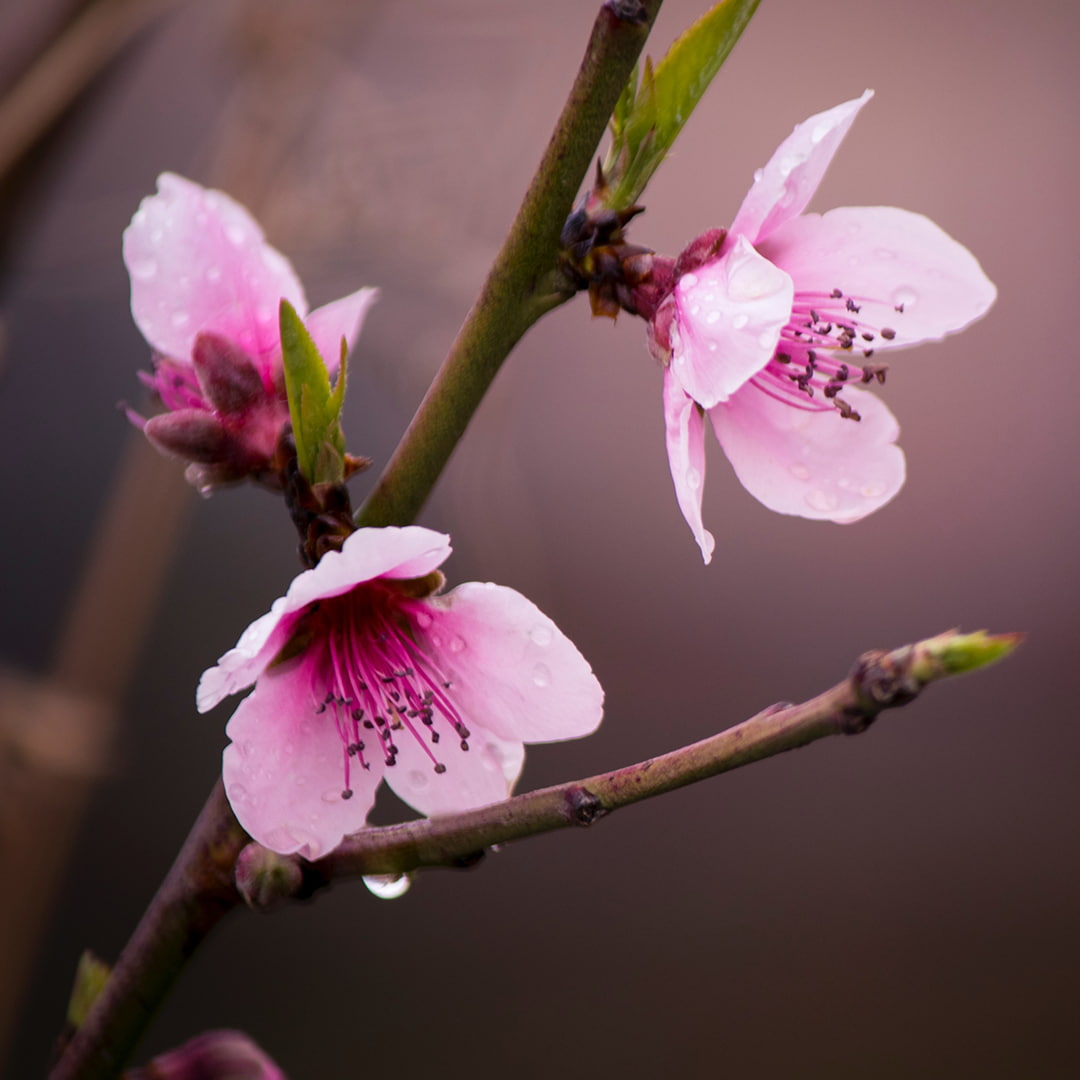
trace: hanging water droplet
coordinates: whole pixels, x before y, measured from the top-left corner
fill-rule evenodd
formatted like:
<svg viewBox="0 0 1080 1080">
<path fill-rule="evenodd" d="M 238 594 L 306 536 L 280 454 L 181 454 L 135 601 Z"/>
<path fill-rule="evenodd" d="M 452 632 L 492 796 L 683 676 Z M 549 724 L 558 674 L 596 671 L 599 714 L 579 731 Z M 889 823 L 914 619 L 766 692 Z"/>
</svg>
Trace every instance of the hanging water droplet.
<svg viewBox="0 0 1080 1080">
<path fill-rule="evenodd" d="M 553 639 L 553 635 L 550 627 L 546 625 L 541 624 L 532 628 L 529 633 L 531 640 L 537 645 L 543 647 L 550 645 Z"/>
<path fill-rule="evenodd" d="M 364 884 L 371 893 L 379 899 L 390 900 L 398 898 L 405 894 L 409 889 L 411 884 L 411 877 L 406 874 L 386 874 L 384 875 L 367 875 L 362 878 Z"/>
<path fill-rule="evenodd" d="M 701 473 L 697 468 L 691 467 L 687 469 L 685 476 L 687 485 L 693 490 L 700 488 L 702 481 Z"/>
<path fill-rule="evenodd" d="M 535 685 L 539 687 L 546 687 L 550 685 L 552 677 L 551 669 L 545 664 L 539 662 L 533 669 L 532 678 Z"/>
<path fill-rule="evenodd" d="M 796 478 L 802 481 L 808 481 L 812 475 L 810 469 L 805 465 L 800 462 L 796 462 L 789 466 L 789 472 Z"/>
<path fill-rule="evenodd" d="M 733 318 L 732 323 L 733 328 L 737 330 L 743 329 L 749 323 L 749 316 L 744 313 L 740 313 Z"/>
</svg>

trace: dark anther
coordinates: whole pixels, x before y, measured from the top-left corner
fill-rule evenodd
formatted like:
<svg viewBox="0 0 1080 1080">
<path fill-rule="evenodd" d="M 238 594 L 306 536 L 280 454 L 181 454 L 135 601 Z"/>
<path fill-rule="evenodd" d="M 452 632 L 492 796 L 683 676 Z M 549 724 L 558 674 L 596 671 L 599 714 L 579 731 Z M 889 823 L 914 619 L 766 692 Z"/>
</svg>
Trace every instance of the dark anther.
<svg viewBox="0 0 1080 1080">
<path fill-rule="evenodd" d="M 787 364 L 791 362 L 791 358 L 790 354 L 782 352 L 776 352 L 775 358 L 778 363 Z"/>
<path fill-rule="evenodd" d="M 440 736 L 439 732 L 433 730 L 431 733 L 431 740 L 433 744 L 440 742 Z"/>
<path fill-rule="evenodd" d="M 812 324 L 816 324 L 821 321 L 818 314 L 815 310 L 811 309 L 810 313 Z"/>
<path fill-rule="evenodd" d="M 873 333 L 865 332 L 861 335 L 863 340 L 869 342 L 874 340 L 875 335 Z"/>
<path fill-rule="evenodd" d="M 849 297 L 846 301 L 845 307 L 849 312 L 858 313 L 861 311 L 861 307 L 855 304 L 853 300 Z"/>
<path fill-rule="evenodd" d="M 829 399 L 834 399 L 842 387 L 840 383 L 829 383 L 824 389 L 824 396 Z"/>
<path fill-rule="evenodd" d="M 380 716 L 376 716 L 374 719 L 376 725 L 381 728 L 386 726 L 386 721 L 384 717 Z"/>
<path fill-rule="evenodd" d="M 371 720 L 363 720 L 363 727 L 366 729 L 371 730 L 375 727 Z"/>
<path fill-rule="evenodd" d="M 460 749 L 463 751 L 469 751 L 469 746 L 467 740 L 463 738 L 460 742 Z"/>
<path fill-rule="evenodd" d="M 842 418 L 852 420 L 857 422 L 861 420 L 861 414 L 855 410 L 842 398 L 836 396 L 834 403 L 840 412 Z"/>
<path fill-rule="evenodd" d="M 868 383 L 875 378 L 879 384 L 884 384 L 886 380 L 887 364 L 868 364 L 863 366 L 862 383 Z"/>
<path fill-rule="evenodd" d="M 903 313 L 905 307 L 904 303 L 900 303 L 893 308 L 898 313 Z"/>
<path fill-rule="evenodd" d="M 434 767 L 434 772 L 439 775 L 444 774 L 447 770 L 446 764 L 441 763 L 437 763 Z"/>
<path fill-rule="evenodd" d="M 816 362 L 816 352 L 812 349 L 807 351 L 807 355 L 808 365 L 812 367 Z"/>
<path fill-rule="evenodd" d="M 872 348 L 862 350 L 863 354 L 865 358 L 869 358 L 874 354 L 875 350 Z"/>
<path fill-rule="evenodd" d="M 568 809 L 573 823 L 582 826 L 588 826 L 609 812 L 604 806 L 600 798 L 585 788 L 575 786 L 569 789 L 567 796 Z"/>
<path fill-rule="evenodd" d="M 849 367 L 845 364 L 841 364 L 837 372 L 834 377 L 838 382 L 843 382 L 848 379 L 850 372 Z"/>
<path fill-rule="evenodd" d="M 881 336 L 887 340 L 893 340 L 896 336 L 896 332 L 894 329 L 887 327 L 883 327 L 880 331 Z"/>
<path fill-rule="evenodd" d="M 356 756 L 359 750 L 358 744 L 349 744 L 347 748 L 347 754 L 350 756 Z"/>
<path fill-rule="evenodd" d="M 352 711 L 352 719 L 358 723 L 362 721 L 364 715 L 364 711 L 362 708 L 358 708 Z"/>
<path fill-rule="evenodd" d="M 842 291 L 838 288 L 834 288 L 830 294 L 831 298 L 835 299 L 839 299 L 843 297 Z"/>
<path fill-rule="evenodd" d="M 342 800 L 347 800 L 352 798 L 354 793 L 352 789 L 344 789 L 341 794 Z"/>
</svg>

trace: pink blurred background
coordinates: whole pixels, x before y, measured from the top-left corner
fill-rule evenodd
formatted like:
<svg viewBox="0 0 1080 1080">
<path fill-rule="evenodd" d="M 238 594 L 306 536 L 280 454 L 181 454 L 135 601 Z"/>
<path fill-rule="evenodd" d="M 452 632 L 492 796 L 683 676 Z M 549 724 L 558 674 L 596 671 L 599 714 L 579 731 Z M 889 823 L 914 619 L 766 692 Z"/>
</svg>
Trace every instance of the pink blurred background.
<svg viewBox="0 0 1080 1080">
<path fill-rule="evenodd" d="M 593 739 L 530 751 L 523 789 L 612 768 L 702 737 L 780 699 L 798 700 L 834 683 L 865 648 L 889 647 L 951 627 L 1028 631 L 1028 644 L 1000 668 L 936 688 L 855 740 L 832 740 L 625 811 L 582 834 L 547 836 L 506 848 L 469 872 L 427 872 L 400 901 L 380 902 L 353 883 L 271 916 L 235 915 L 199 953 L 151 1029 L 139 1060 L 214 1026 L 250 1032 L 293 1077 L 629 1075 L 1047 1077 L 1073 1075 L 1080 958 L 1076 688 L 1078 384 L 1070 356 L 1076 285 L 1080 9 L 1063 1 L 767 0 L 648 191 L 630 238 L 668 254 L 733 215 L 753 174 L 797 120 L 875 88 L 812 206 L 896 204 L 928 215 L 974 251 L 1001 294 L 989 317 L 957 338 L 896 357 L 884 395 L 901 422 L 909 482 L 895 502 L 859 525 L 840 527 L 774 516 L 745 494 L 712 444 L 704 510 L 718 553 L 706 569 L 675 504 L 663 448 L 659 374 L 635 319 L 591 321 L 581 298 L 536 326 L 503 372 L 420 521 L 454 535 L 450 580 L 491 579 L 523 590 L 579 644 L 608 690 L 607 719 Z M 597 4 L 578 1 L 229 2 L 180 4 L 96 90 L 47 162 L 3 281 L 0 416 L 6 442 L 2 659 L 27 672 L 44 669 L 128 430 L 114 403 L 134 399 L 148 352 L 130 321 L 119 233 L 163 169 L 225 187 L 255 207 L 272 240 L 293 259 L 316 304 L 368 283 L 382 287 L 349 371 L 349 447 L 384 464 L 470 303 L 530 176 L 578 64 Z M 218 771 L 227 707 L 200 718 L 191 700 L 198 676 L 283 589 L 296 568 L 291 526 L 270 495 L 246 489 L 193 504 L 126 703 L 113 763 L 92 801 L 24 1001 L 9 1061 L 10 1076 L 38 1076 L 60 1025 L 77 954 L 87 945 L 113 958 L 161 878 Z M 648 48 L 654 57 L 707 5 L 701 0 L 667 0 Z M 358 503 L 375 473 L 353 482 Z"/>
</svg>

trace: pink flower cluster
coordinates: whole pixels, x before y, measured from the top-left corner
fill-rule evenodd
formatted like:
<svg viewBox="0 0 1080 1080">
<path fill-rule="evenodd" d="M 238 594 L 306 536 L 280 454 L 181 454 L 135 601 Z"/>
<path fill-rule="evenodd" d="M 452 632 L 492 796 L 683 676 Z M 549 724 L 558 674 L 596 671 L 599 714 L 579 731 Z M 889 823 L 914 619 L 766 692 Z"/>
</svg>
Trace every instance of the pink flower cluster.
<svg viewBox="0 0 1080 1080">
<path fill-rule="evenodd" d="M 147 420 L 130 413 L 156 447 L 189 462 L 188 479 L 202 491 L 250 477 L 276 487 L 280 482 L 273 458 L 290 415 L 285 392 L 278 315 L 281 299 L 287 300 L 303 318 L 331 373 L 338 367 L 342 338 L 351 348 L 378 290 L 365 288 L 309 313 L 305 292 L 289 261 L 265 241 L 262 230 L 246 209 L 220 191 L 206 189 L 173 173 L 158 177 L 158 193 L 144 199 L 123 236 L 123 253 L 131 281 L 131 305 L 135 323 L 154 352 L 154 372 L 141 378 L 156 393 L 168 412 Z"/>
<path fill-rule="evenodd" d="M 904 457 L 895 443 L 899 428 L 888 407 L 862 387 L 885 378 L 878 354 L 944 337 L 984 315 L 997 293 L 970 252 L 924 216 L 891 207 L 837 208 L 823 215 L 804 213 L 841 141 L 871 92 L 807 119 L 786 138 L 756 177 L 715 257 L 682 274 L 650 323 L 650 348 L 665 364 L 663 395 L 668 457 L 678 502 L 707 563 L 715 545 L 701 518 L 705 471 L 704 420 L 706 414 L 741 483 L 767 507 L 778 512 L 843 523 L 856 521 L 890 501 L 905 480 Z"/>
</svg>

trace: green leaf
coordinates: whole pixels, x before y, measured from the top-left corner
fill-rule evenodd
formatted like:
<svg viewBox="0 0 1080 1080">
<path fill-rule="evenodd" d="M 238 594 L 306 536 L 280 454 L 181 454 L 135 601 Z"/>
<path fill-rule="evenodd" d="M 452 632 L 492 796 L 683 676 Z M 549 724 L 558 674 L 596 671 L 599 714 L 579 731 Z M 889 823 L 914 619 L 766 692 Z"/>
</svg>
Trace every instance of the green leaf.
<svg viewBox="0 0 1080 1080">
<path fill-rule="evenodd" d="M 332 388 L 325 363 L 302 321 L 290 304 L 282 299 L 280 307 L 280 328 L 287 395 L 300 471 L 310 484 L 341 483 L 344 479 L 345 444 L 340 422 L 346 379 L 345 353 L 347 348 L 343 339 L 341 365 L 336 385 Z"/>
<path fill-rule="evenodd" d="M 640 85 L 635 71 L 617 105 L 612 120 L 612 146 L 603 170 L 611 183 L 604 203 L 617 210 L 633 204 L 643 191 L 756 10 L 759 0 L 721 0 L 676 40 L 654 72 L 647 58 Z"/>
<path fill-rule="evenodd" d="M 985 630 L 966 634 L 951 631 L 923 643 L 927 656 L 949 675 L 960 674 L 987 666 L 1011 654 L 1023 640 L 1024 635 L 1020 633 L 989 634 Z"/>
<path fill-rule="evenodd" d="M 111 971 L 110 966 L 86 949 L 81 956 L 78 965 L 74 984 L 67 1011 L 67 1022 L 74 1030 L 81 1028 L 94 1003 L 104 989 Z"/>
</svg>

